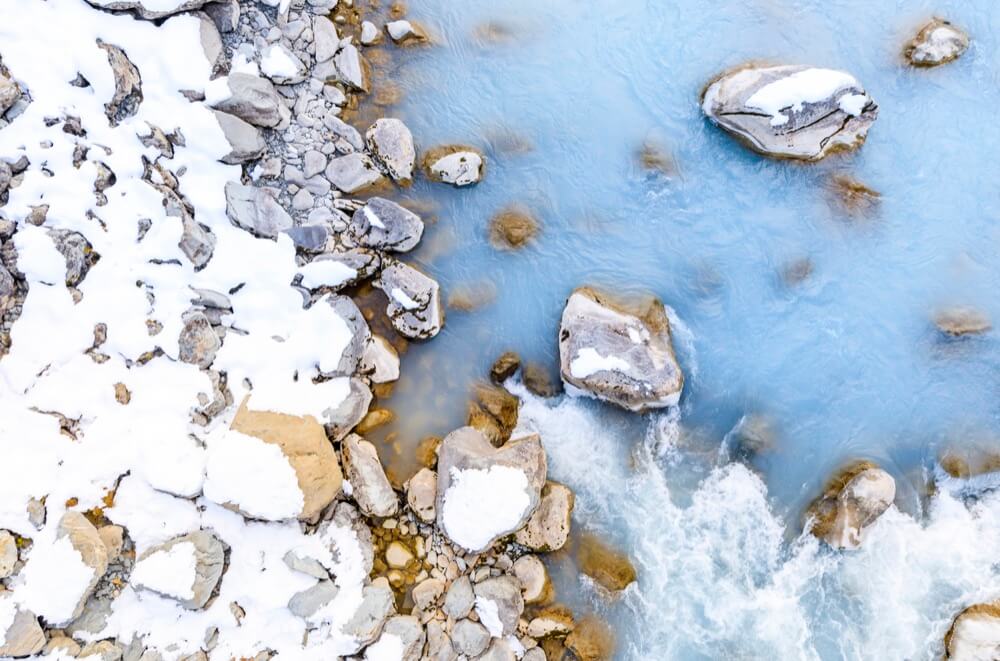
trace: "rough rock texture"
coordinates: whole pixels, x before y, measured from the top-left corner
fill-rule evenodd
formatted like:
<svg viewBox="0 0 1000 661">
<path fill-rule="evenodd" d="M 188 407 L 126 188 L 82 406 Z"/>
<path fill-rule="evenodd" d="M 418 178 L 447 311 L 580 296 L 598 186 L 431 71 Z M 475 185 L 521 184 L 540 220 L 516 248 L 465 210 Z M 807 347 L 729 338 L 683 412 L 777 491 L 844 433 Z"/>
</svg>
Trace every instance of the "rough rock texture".
<svg viewBox="0 0 1000 661">
<path fill-rule="evenodd" d="M 520 400 L 503 388 L 483 383 L 476 385 L 474 389 L 478 403 L 470 401 L 467 424 L 482 432 L 493 446 L 500 447 L 509 439 L 517 423 Z"/>
<path fill-rule="evenodd" d="M 403 336 L 414 339 L 428 339 L 437 335 L 444 323 L 444 312 L 441 303 L 438 283 L 418 270 L 401 262 L 391 260 L 386 263 L 380 275 L 373 284 L 384 292 L 389 300 L 387 313 L 395 329 Z"/>
<path fill-rule="evenodd" d="M 230 95 L 225 99 L 213 104 L 214 108 L 235 116 L 253 125 L 265 127 L 274 127 L 281 123 L 288 112 L 271 82 L 264 78 L 244 73 L 236 72 L 229 75 L 227 82 Z"/>
<path fill-rule="evenodd" d="M 74 549 L 79 552 L 85 565 L 93 569 L 93 576 L 89 585 L 81 596 L 73 614 L 74 619 L 82 613 L 87 600 L 99 581 L 104 575 L 108 567 L 108 552 L 95 527 L 80 512 L 72 511 L 67 511 L 60 521 L 57 534 L 59 538 L 68 537 Z M 65 623 L 49 622 L 57 626 Z"/>
<path fill-rule="evenodd" d="M 377 578 L 369 585 L 364 587 L 362 593 L 362 602 L 355 614 L 341 629 L 345 634 L 354 636 L 362 645 L 367 645 L 378 637 L 386 621 L 395 611 L 395 602 L 392 590 L 385 578 Z"/>
<path fill-rule="evenodd" d="M 322 577 L 318 583 L 293 595 L 288 603 L 289 610 L 297 616 L 306 619 L 311 617 L 335 598 L 340 591 L 332 581 Z"/>
<path fill-rule="evenodd" d="M 45 635 L 35 615 L 29 611 L 22 610 L 18 608 L 15 613 L 13 620 L 6 630 L 0 629 L 0 657 L 6 658 L 11 657 L 24 657 L 38 653 L 45 645 Z"/>
<path fill-rule="evenodd" d="M 576 552 L 578 565 L 581 572 L 589 576 L 605 589 L 611 592 L 616 592 L 624 589 L 637 579 L 636 571 L 628 555 L 609 546 L 602 539 L 595 535 L 587 533 L 581 536 Z"/>
<path fill-rule="evenodd" d="M 136 114 L 139 105 L 143 99 L 140 73 L 128 58 L 124 51 L 117 46 L 99 41 L 98 46 L 107 52 L 115 81 L 115 92 L 112 98 L 104 107 L 111 126 L 115 126 L 123 120 Z"/>
<path fill-rule="evenodd" d="M 95 7 L 116 11 L 134 11 L 141 17 L 145 19 L 157 19 L 179 13 L 201 8 L 213 0 L 186 0 L 182 2 L 177 2 L 175 7 L 172 3 L 165 3 L 146 0 L 86 0 Z M 170 9 L 157 9 L 168 5 Z"/>
<path fill-rule="evenodd" d="M 304 521 L 316 521 L 323 509 L 340 493 L 343 478 L 336 453 L 327 437 L 322 425 L 311 416 L 296 416 L 269 411 L 250 410 L 243 403 L 232 422 L 231 429 L 278 446 L 286 457 L 295 472 L 299 488 L 303 492 L 304 504 L 298 518 Z"/>
<path fill-rule="evenodd" d="M 422 626 L 417 618 L 410 615 L 395 615 L 386 621 L 382 631 L 382 636 L 389 635 L 394 636 L 399 639 L 403 647 L 400 661 L 419 661 L 426 637 Z"/>
<path fill-rule="evenodd" d="M 416 158 L 416 153 L 411 132 L 401 120 L 393 118 L 380 118 L 373 123 L 366 133 L 365 138 L 368 149 L 375 161 L 386 174 L 394 180 L 401 183 L 411 181 Z"/>
<path fill-rule="evenodd" d="M 772 66 L 747 65 L 721 74 L 709 83 L 702 96 L 702 109 L 709 119 L 738 138 L 752 149 L 768 156 L 808 160 L 817 160 L 834 151 L 851 149 L 860 145 L 877 116 L 878 106 L 852 76 L 843 72 L 798 65 Z"/>
<path fill-rule="evenodd" d="M 348 230 L 351 236 L 359 245 L 369 248 L 399 252 L 406 252 L 416 247 L 422 237 L 424 225 L 419 216 L 396 203 L 379 197 L 372 197 L 352 215 Z"/>
<path fill-rule="evenodd" d="M 350 434 L 343 442 L 342 451 L 346 475 L 353 489 L 353 497 L 362 511 L 368 516 L 385 517 L 394 515 L 398 509 L 398 499 L 387 478 L 374 445 L 355 434 Z"/>
<path fill-rule="evenodd" d="M 557 605 L 537 612 L 536 616 L 529 622 L 527 629 L 529 635 L 537 639 L 541 639 L 554 636 L 564 636 L 573 631 L 575 624 L 572 614 L 567 608 Z"/>
<path fill-rule="evenodd" d="M 436 497 L 437 476 L 435 472 L 425 467 L 420 470 L 408 481 L 407 490 L 407 502 L 409 506 L 418 517 L 426 523 L 432 523 L 436 517 L 435 501 Z"/>
<path fill-rule="evenodd" d="M 232 147 L 232 151 L 221 159 L 226 164 L 237 164 L 246 162 L 260 157 L 265 149 L 266 145 L 259 130 L 254 126 L 233 115 L 215 110 L 215 116 L 226 139 Z"/>
<path fill-rule="evenodd" d="M 178 341 L 179 351 L 179 360 L 205 369 L 213 362 L 216 354 L 222 343 L 206 315 L 198 311 L 191 311 L 184 315 L 184 324 Z"/>
<path fill-rule="evenodd" d="M 13 573 L 14 567 L 18 559 L 18 554 L 16 540 L 14 536 L 9 532 L 5 530 L 0 530 L 0 579 L 7 578 Z"/>
<path fill-rule="evenodd" d="M 943 19 L 935 17 L 923 26 L 914 37 L 904 46 L 903 53 L 904 58 L 913 66 L 920 67 L 933 67 L 953 61 L 962 55 L 967 49 L 970 42 L 969 37 L 964 31 Z"/>
<path fill-rule="evenodd" d="M 563 381 L 591 395 L 633 411 L 643 411 L 674 405 L 678 402 L 683 385 L 683 375 L 674 355 L 669 322 L 663 304 L 655 299 L 650 299 L 643 309 L 634 314 L 592 289 L 584 287 L 575 290 L 569 299 L 562 315 L 559 338 L 561 374 Z"/>
<path fill-rule="evenodd" d="M 337 406 L 325 411 L 328 420 L 327 429 L 333 440 L 341 440 L 364 418 L 368 411 L 373 396 L 371 391 L 361 379 L 351 377 L 349 385 L 349 392 L 347 398 Z"/>
<path fill-rule="evenodd" d="M 615 645 L 613 634 L 609 626 L 592 616 L 584 619 L 579 622 L 572 633 L 565 639 L 565 645 L 578 661 L 607 661 L 612 658 Z"/>
<path fill-rule="evenodd" d="M 361 373 L 367 375 L 371 382 L 376 384 L 396 381 L 399 377 L 399 360 L 398 351 L 383 337 L 373 334 L 366 345 L 359 369 Z"/>
<path fill-rule="evenodd" d="M 935 314 L 933 320 L 938 329 L 943 333 L 952 337 L 958 337 L 981 334 L 991 330 L 992 326 L 990 318 L 984 313 L 974 308 L 966 306 L 957 306 L 941 310 Z"/>
<path fill-rule="evenodd" d="M 475 603 L 475 595 L 471 582 L 467 576 L 461 576 L 450 585 L 446 594 L 443 610 L 450 618 L 457 619 L 465 618 L 471 611 Z"/>
<path fill-rule="evenodd" d="M 225 193 L 227 204 L 227 215 L 234 224 L 257 235 L 268 238 L 275 238 L 279 233 L 292 227 L 293 221 L 277 200 L 264 189 L 235 182 L 228 182 L 225 187 Z"/>
<path fill-rule="evenodd" d="M 837 549 L 854 549 L 860 545 L 862 531 L 891 506 L 895 497 L 895 483 L 891 476 L 871 462 L 862 461 L 851 465 L 840 471 L 831 479 L 822 495 L 810 507 L 806 515 L 812 522 L 811 532 Z"/>
<path fill-rule="evenodd" d="M 451 184 L 458 187 L 474 184 L 480 181 L 484 175 L 485 159 L 479 151 L 472 147 L 457 145 L 433 148 L 424 154 L 422 161 L 423 168 L 428 177 L 435 181 Z"/>
<path fill-rule="evenodd" d="M 165 552 L 180 544 L 193 544 L 195 551 L 195 578 L 192 587 L 193 596 L 188 599 L 178 599 L 169 595 L 164 595 L 177 600 L 184 607 L 192 610 L 204 608 L 212 596 L 223 574 L 225 558 L 225 550 L 223 544 L 211 533 L 201 530 L 176 537 L 162 544 L 150 548 L 137 559 L 138 563 L 158 552 Z M 146 589 L 146 586 L 137 585 Z"/>
<path fill-rule="evenodd" d="M 352 194 L 367 188 L 381 181 L 383 177 L 375 162 L 368 155 L 358 152 L 331 159 L 325 171 L 326 178 L 337 188 L 345 193 Z"/>
<path fill-rule="evenodd" d="M 958 614 L 944 637 L 945 658 L 956 661 L 980 661 L 1000 658 L 1000 602 L 973 604 Z"/>
<path fill-rule="evenodd" d="M 545 481 L 547 467 L 545 454 L 538 436 L 532 435 L 517 439 L 513 439 L 501 448 L 494 448 L 482 433 L 471 427 L 463 427 L 448 434 L 442 442 L 439 452 L 437 468 L 438 479 L 436 504 L 439 528 L 447 535 L 449 534 L 442 514 L 445 497 L 454 477 L 453 471 L 475 470 L 488 470 L 494 466 L 505 466 L 522 471 L 527 478 L 529 505 L 518 523 L 506 530 L 499 530 L 487 547 L 496 540 L 521 528 L 538 506 Z M 483 516 L 489 516 L 489 512 L 482 512 Z"/>
<path fill-rule="evenodd" d="M 553 596 L 553 588 L 546 569 L 542 561 L 535 555 L 527 554 L 514 561 L 513 570 L 515 576 L 521 584 L 522 593 L 525 603 L 530 604 L 542 603 L 548 601 Z"/>
<path fill-rule="evenodd" d="M 549 480 L 542 489 L 539 506 L 528 520 L 527 525 L 516 533 L 514 541 L 536 551 L 547 552 L 559 550 L 566 544 L 570 533 L 571 517 L 574 505 L 574 494 L 568 487 Z"/>
<path fill-rule="evenodd" d="M 502 354 L 493 364 L 490 371 L 490 378 L 493 383 L 499 385 L 515 374 L 520 367 L 521 363 L 520 358 L 516 352 L 509 351 Z"/>
<path fill-rule="evenodd" d="M 481 621 L 490 629 L 492 634 L 498 637 L 513 634 L 517 629 L 518 620 L 524 609 L 524 603 L 519 582 L 516 578 L 506 575 L 486 579 L 475 585 L 474 590 L 476 598 L 476 609 Z M 494 609 L 483 602 L 492 602 L 495 606 L 495 612 L 502 629 L 502 634 L 492 629 L 491 624 L 488 617 L 484 617 L 484 611 Z"/>
<path fill-rule="evenodd" d="M 490 633 L 483 624 L 467 619 L 462 619 L 455 623 L 451 633 L 452 643 L 456 651 L 470 658 L 474 658 L 483 653 L 488 646 L 491 638 Z"/>
</svg>

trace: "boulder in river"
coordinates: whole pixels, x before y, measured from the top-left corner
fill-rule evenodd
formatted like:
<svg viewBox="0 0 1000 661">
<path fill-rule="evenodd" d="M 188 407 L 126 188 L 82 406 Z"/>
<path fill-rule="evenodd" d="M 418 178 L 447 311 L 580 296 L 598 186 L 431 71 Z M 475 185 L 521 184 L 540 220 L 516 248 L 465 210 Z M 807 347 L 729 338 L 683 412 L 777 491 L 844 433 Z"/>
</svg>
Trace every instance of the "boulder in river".
<svg viewBox="0 0 1000 661">
<path fill-rule="evenodd" d="M 683 375 L 674 355 L 669 321 L 663 304 L 652 298 L 635 314 L 589 287 L 582 287 L 572 293 L 563 312 L 559 338 L 561 375 L 564 382 L 590 395 L 633 411 L 643 411 L 675 405 L 679 399 L 683 384 Z"/>
<path fill-rule="evenodd" d="M 910 65 L 917 67 L 933 67 L 953 61 L 962 55 L 968 48 L 970 41 L 969 36 L 962 30 L 948 21 L 940 18 L 935 17 L 921 27 L 917 34 L 904 46 L 903 55 Z"/>
<path fill-rule="evenodd" d="M 571 527 L 571 517 L 575 500 L 573 492 L 567 486 L 549 480 L 542 489 L 540 502 L 538 507 L 529 519 L 525 527 L 518 531 L 515 536 L 515 542 L 536 551 L 549 552 L 561 549 L 567 542 Z"/>
<path fill-rule="evenodd" d="M 945 658 L 954 661 L 982 661 L 1000 658 L 1000 602 L 972 604 L 958 614 L 944 637 Z"/>
<path fill-rule="evenodd" d="M 373 158 L 383 171 L 395 181 L 404 183 L 411 180 L 415 164 L 416 156 L 412 133 L 401 120 L 393 118 L 381 118 L 376 120 L 368 130 L 365 136 L 367 147 Z"/>
<path fill-rule="evenodd" d="M 895 497 L 895 482 L 891 476 L 872 462 L 860 461 L 851 464 L 836 473 L 829 482 L 823 493 L 807 510 L 807 520 L 811 521 L 811 532 L 834 548 L 839 549 L 856 549 L 860 544 L 863 529 L 872 523 L 892 505 Z"/>
<path fill-rule="evenodd" d="M 132 585 L 138 588 L 152 591 L 175 600 L 187 609 L 203 609 L 211 597 L 222 577 L 225 559 L 224 545 L 211 533 L 200 530 L 170 540 L 145 551 L 136 561 L 130 581 Z"/>
<path fill-rule="evenodd" d="M 428 39 L 426 32 L 420 25 L 405 19 L 402 19 L 386 23 L 386 30 L 393 41 L 398 44 L 413 44 L 426 43 Z"/>
<path fill-rule="evenodd" d="M 406 252 L 413 249 L 420 242 L 425 225 L 419 216 L 398 204 L 380 197 L 372 197 L 359 209 L 355 211 L 348 226 L 348 230 L 353 240 L 365 247 L 398 252 Z"/>
<path fill-rule="evenodd" d="M 401 262 L 387 259 L 384 268 L 373 284 L 384 292 L 388 299 L 387 314 L 396 331 L 407 338 L 416 339 L 426 339 L 436 336 L 444 324 L 444 314 L 440 299 L 439 285 L 436 281 L 416 269 Z"/>
<path fill-rule="evenodd" d="M 710 120 L 739 139 L 752 149 L 767 156 L 815 161 L 834 151 L 850 150 L 862 144 L 869 129 L 877 117 L 878 107 L 855 77 L 843 71 L 799 65 L 767 66 L 747 65 L 719 74 L 706 88 L 702 96 L 702 110 Z"/>
<path fill-rule="evenodd" d="M 605 589 L 611 592 L 617 592 L 623 590 L 630 584 L 636 581 L 637 575 L 633 563 L 627 554 L 610 546 L 595 534 L 585 533 L 580 539 L 576 549 L 576 555 L 577 563 L 581 572 L 589 576 Z"/>
<path fill-rule="evenodd" d="M 423 168 L 428 177 L 434 181 L 451 184 L 457 187 L 461 187 L 477 183 L 481 180 L 484 174 L 485 158 L 476 148 L 459 145 L 451 145 L 434 148 L 426 152 L 422 159 Z"/>
<path fill-rule="evenodd" d="M 539 436 L 532 435 L 510 441 L 501 448 L 494 448 L 482 433 L 471 427 L 464 427 L 450 433 L 439 447 L 437 497 L 437 515 L 439 527 L 455 543 L 472 552 L 479 552 L 488 548 L 498 539 L 520 529 L 538 506 L 546 474 L 546 460 Z"/>
<path fill-rule="evenodd" d="M 489 231 L 490 242 L 495 248 L 503 250 L 518 250 L 530 244 L 535 238 L 539 231 L 539 223 L 529 210 L 517 205 L 513 205 L 502 210 L 491 219 Z"/>
</svg>

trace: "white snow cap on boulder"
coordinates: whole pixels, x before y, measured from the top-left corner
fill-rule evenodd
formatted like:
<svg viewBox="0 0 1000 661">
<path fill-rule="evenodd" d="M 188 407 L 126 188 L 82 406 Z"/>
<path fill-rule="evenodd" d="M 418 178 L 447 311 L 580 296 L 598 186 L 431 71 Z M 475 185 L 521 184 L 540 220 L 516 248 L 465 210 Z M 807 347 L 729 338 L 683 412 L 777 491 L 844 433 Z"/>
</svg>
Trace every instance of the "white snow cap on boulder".
<svg viewBox="0 0 1000 661">
<path fill-rule="evenodd" d="M 669 322 L 663 304 L 655 299 L 650 299 L 644 309 L 635 314 L 588 287 L 582 287 L 572 293 L 563 312 L 559 338 L 561 373 L 563 381 L 585 393 L 633 411 L 642 411 L 676 405 L 683 386 L 683 375 L 674 355 Z"/>
</svg>

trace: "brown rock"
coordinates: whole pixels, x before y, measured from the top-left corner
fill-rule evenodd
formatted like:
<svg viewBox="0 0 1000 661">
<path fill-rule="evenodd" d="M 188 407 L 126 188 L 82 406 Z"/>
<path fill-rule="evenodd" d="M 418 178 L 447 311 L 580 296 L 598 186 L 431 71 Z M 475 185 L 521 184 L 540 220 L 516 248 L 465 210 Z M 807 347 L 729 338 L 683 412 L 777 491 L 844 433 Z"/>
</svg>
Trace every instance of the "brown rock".
<svg viewBox="0 0 1000 661">
<path fill-rule="evenodd" d="M 324 508 L 340 493 L 343 477 L 337 456 L 321 424 L 311 416 L 297 416 L 269 411 L 256 411 L 248 409 L 244 401 L 234 418 L 231 429 L 278 446 L 288 459 L 297 476 L 298 485 L 304 496 L 304 504 L 298 519 L 315 522 Z"/>
<path fill-rule="evenodd" d="M 517 250 L 523 248 L 535 238 L 539 231 L 539 223 L 526 208 L 515 205 L 506 208 L 493 217 L 490 224 L 490 242 L 495 248 L 503 250 Z"/>
<path fill-rule="evenodd" d="M 552 397 L 558 394 L 561 390 L 561 384 L 553 381 L 548 370 L 539 363 L 529 362 L 524 365 L 522 376 L 525 387 L 534 394 L 541 397 Z"/>
<path fill-rule="evenodd" d="M 509 351 L 502 354 L 493 364 L 490 371 L 490 377 L 492 382 L 499 385 L 515 374 L 520 366 L 520 359 L 517 353 Z"/>
<path fill-rule="evenodd" d="M 866 461 L 856 461 L 834 473 L 820 497 L 807 510 L 806 519 L 811 525 L 810 531 L 836 549 L 852 549 L 860 546 L 862 529 L 874 522 L 892 504 L 895 497 L 895 482 L 891 476 L 872 462 Z"/>
<path fill-rule="evenodd" d="M 611 547 L 593 533 L 584 533 L 580 539 L 577 551 L 577 560 L 580 571 L 589 576 L 605 589 L 613 592 L 622 590 L 636 580 L 637 575 L 631 561 L 627 555 Z"/>
<path fill-rule="evenodd" d="M 574 494 L 567 486 L 549 480 L 542 490 L 539 506 L 528 520 L 527 525 L 516 533 L 514 541 L 536 551 L 549 552 L 563 548 L 569 536 L 571 524 L 571 517 L 574 505 Z"/>
<path fill-rule="evenodd" d="M 613 634 L 609 626 L 594 616 L 588 616 L 579 622 L 573 632 L 566 637 L 565 645 L 575 656 L 578 661 L 603 661 L 611 659 L 615 645 Z"/>
<path fill-rule="evenodd" d="M 991 447 L 989 443 L 969 445 L 956 445 L 946 448 L 940 455 L 939 462 L 942 468 L 951 476 L 957 478 L 968 478 L 988 473 L 1000 471 L 1000 451 L 991 448 L 997 447 L 995 439 Z"/>
<path fill-rule="evenodd" d="M 871 216 L 878 210 L 881 200 L 881 194 L 858 180 L 846 175 L 839 174 L 832 177 L 829 184 L 831 199 L 835 206 L 845 213 L 853 217 L 860 218 Z"/>
<path fill-rule="evenodd" d="M 945 658 L 964 661 L 973 661 L 990 658 L 995 660 L 997 651 L 1000 647 L 1000 602 L 973 604 L 958 614 L 944 637 Z"/>
<path fill-rule="evenodd" d="M 565 636 L 575 630 L 575 621 L 570 609 L 562 605 L 554 605 L 539 611 L 529 623 L 527 630 L 528 635 L 536 639 L 541 639 L 554 636 Z"/>
</svg>

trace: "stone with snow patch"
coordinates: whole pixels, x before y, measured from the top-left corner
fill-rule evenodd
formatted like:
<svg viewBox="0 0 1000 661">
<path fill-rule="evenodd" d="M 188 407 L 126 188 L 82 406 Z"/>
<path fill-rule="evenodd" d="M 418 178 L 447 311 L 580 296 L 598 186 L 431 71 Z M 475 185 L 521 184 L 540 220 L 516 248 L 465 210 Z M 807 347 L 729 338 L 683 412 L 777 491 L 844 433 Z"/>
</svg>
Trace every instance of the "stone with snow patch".
<svg viewBox="0 0 1000 661">
<path fill-rule="evenodd" d="M 190 311 L 183 316 L 184 325 L 178 340 L 179 353 L 178 358 L 182 361 L 206 369 L 213 361 L 222 343 L 205 314 L 199 311 Z"/>
<path fill-rule="evenodd" d="M 374 185 L 384 178 L 373 160 L 365 154 L 359 152 L 355 152 L 331 159 L 325 171 L 326 178 L 337 188 L 346 194 L 354 193 Z"/>
<path fill-rule="evenodd" d="M 861 461 L 852 464 L 837 472 L 829 481 L 824 492 L 809 508 L 806 515 L 811 524 L 810 531 L 836 549 L 854 549 L 861 545 L 863 529 L 870 525 L 892 505 L 895 497 L 895 482 L 889 474 L 871 462 Z"/>
<path fill-rule="evenodd" d="M 487 579 L 474 585 L 475 599 L 475 608 L 480 620 L 493 637 L 504 637 L 516 633 L 518 621 L 524 609 L 524 603 L 519 582 L 516 578 L 506 575 Z"/>
<path fill-rule="evenodd" d="M 369 46 L 376 44 L 381 40 L 381 34 L 375 24 L 369 21 L 363 21 L 361 25 L 360 41 L 362 45 Z"/>
<path fill-rule="evenodd" d="M 15 80 L 7 76 L 0 73 L 0 114 L 4 113 L 16 103 L 21 97 L 21 91 L 19 86 Z"/>
<path fill-rule="evenodd" d="M 968 48 L 970 42 L 969 37 L 965 32 L 948 21 L 936 17 L 923 25 L 916 35 L 905 46 L 903 52 L 904 57 L 913 67 L 933 67 L 953 61 L 962 55 Z"/>
<path fill-rule="evenodd" d="M 214 0 L 203 6 L 203 10 L 214 22 L 218 30 L 223 33 L 229 33 L 235 31 L 238 27 L 241 10 L 240 5 L 238 0 Z"/>
<path fill-rule="evenodd" d="M 425 153 L 422 159 L 423 168 L 428 177 L 434 181 L 451 184 L 457 187 L 461 187 L 477 183 L 483 178 L 485 166 L 485 158 L 478 150 L 472 147 L 457 145 L 452 145 L 434 148 Z"/>
<path fill-rule="evenodd" d="M 353 497 L 362 511 L 368 516 L 387 517 L 396 513 L 398 509 L 398 499 L 386 475 L 378 456 L 377 450 L 372 444 L 356 434 L 351 434 L 343 441 L 342 452 L 346 475 L 353 488 Z"/>
<path fill-rule="evenodd" d="M 951 661 L 985 661 L 1000 658 L 1000 602 L 974 604 L 966 608 L 956 616 L 944 637 L 945 657 Z"/>
<path fill-rule="evenodd" d="M 367 148 L 375 161 L 386 174 L 394 180 L 401 183 L 409 182 L 412 178 L 416 155 L 412 134 L 408 128 L 401 120 L 394 118 L 380 118 L 375 121 L 365 134 Z"/>
<path fill-rule="evenodd" d="M 470 658 L 475 658 L 486 650 L 490 642 L 491 634 L 483 624 L 467 619 L 460 619 L 453 627 L 451 633 L 452 643 L 456 651 Z"/>
<path fill-rule="evenodd" d="M 399 376 L 399 356 L 395 348 L 383 337 L 376 335 L 372 335 L 366 344 L 359 369 L 360 373 L 367 376 L 373 384 L 386 383 L 398 380 Z"/>
<path fill-rule="evenodd" d="M 471 427 L 464 427 L 447 434 L 439 449 L 437 472 L 438 477 L 436 506 L 438 526 L 453 542 L 471 552 L 480 552 L 490 547 L 496 540 L 520 529 L 538 506 L 546 474 L 546 457 L 539 437 L 534 435 L 513 439 L 501 448 L 494 448 L 482 433 Z"/>
<path fill-rule="evenodd" d="M 211 597 L 223 575 L 225 552 L 222 542 L 209 532 L 200 530 L 170 540 L 147 550 L 137 559 L 130 580 L 131 585 L 138 589 L 147 590 L 175 600 L 187 609 L 195 610 L 204 608 Z"/>
<path fill-rule="evenodd" d="M 159 19 L 176 14 L 201 8 L 214 0 L 86 0 L 92 6 L 113 11 L 133 11 L 143 19 Z"/>
<path fill-rule="evenodd" d="M 334 440 L 341 440 L 364 418 L 368 411 L 373 397 L 371 390 L 361 378 L 351 377 L 349 381 L 349 390 L 347 396 L 338 404 L 325 412 L 328 420 L 327 429 Z"/>
<path fill-rule="evenodd" d="M 362 593 L 362 601 L 352 617 L 342 628 L 344 634 L 355 637 L 361 646 L 369 644 L 379 636 L 387 619 L 395 613 L 395 600 L 392 589 L 385 577 L 379 577 L 363 588 Z"/>
<path fill-rule="evenodd" d="M 212 82 L 220 87 L 218 97 L 211 97 L 207 100 L 211 106 L 218 110 L 234 115 L 251 124 L 263 127 L 274 127 L 281 123 L 288 112 L 271 82 L 265 78 L 242 72 L 233 72 L 225 79 Z"/>
<path fill-rule="evenodd" d="M 115 92 L 110 101 L 105 104 L 105 112 L 112 127 L 116 125 L 123 120 L 136 114 L 143 97 L 140 72 L 121 48 L 113 44 L 105 43 L 99 40 L 97 45 L 106 51 L 115 81 Z"/>
<path fill-rule="evenodd" d="M 299 270 L 304 276 L 302 285 L 310 289 L 325 287 L 336 290 L 352 286 L 371 277 L 381 267 L 381 259 L 378 253 L 360 248 L 355 248 L 329 252 L 318 256 Z"/>
<path fill-rule="evenodd" d="M 394 42 L 398 44 L 415 43 L 427 41 L 427 36 L 424 30 L 417 25 L 405 19 L 393 21 L 386 23 L 386 30 Z"/>
<path fill-rule="evenodd" d="M 370 335 L 370 331 L 364 316 L 351 297 L 340 295 L 326 296 L 323 302 L 329 305 L 337 316 L 343 321 L 349 332 L 349 338 L 334 369 L 321 370 L 320 373 L 325 377 L 348 376 L 355 374 L 358 370 Z"/>
<path fill-rule="evenodd" d="M 46 640 L 44 632 L 38 622 L 38 618 L 31 612 L 22 608 L 16 604 L 14 598 L 0 593 L 0 657 L 7 658 L 25 657 L 38 653 L 45 645 Z"/>
<path fill-rule="evenodd" d="M 703 112 L 711 121 L 736 137 L 751 149 L 767 156 L 817 161 L 832 152 L 852 149 L 862 144 L 878 113 L 878 107 L 854 76 L 842 71 L 797 65 L 773 66 L 747 65 L 721 74 L 708 84 L 701 98 Z"/>
<path fill-rule="evenodd" d="M 261 237 L 276 238 L 279 233 L 291 228 L 293 224 L 291 217 L 272 195 L 264 189 L 235 182 L 228 182 L 225 187 L 225 194 L 227 205 L 226 211 L 229 218 L 234 224 Z"/>
<path fill-rule="evenodd" d="M 365 660 L 378 661 L 385 659 L 392 659 L 400 661 L 420 661 L 425 639 L 424 630 L 417 618 L 410 615 L 396 615 L 391 617 L 386 621 L 378 640 L 366 650 Z"/>
<path fill-rule="evenodd" d="M 260 56 L 260 70 L 266 77 L 279 84 L 291 84 L 299 82 L 305 79 L 305 67 L 299 58 L 286 46 L 279 42 L 270 45 L 263 49 Z"/>
<path fill-rule="evenodd" d="M 588 287 L 582 287 L 572 292 L 562 314 L 559 337 L 561 375 L 564 382 L 593 396 L 630 410 L 640 412 L 674 405 L 678 402 L 683 384 L 683 375 L 674 355 L 669 321 L 664 306 L 658 299 L 650 298 L 635 312 Z"/>
<path fill-rule="evenodd" d="M 323 578 L 317 583 L 309 588 L 298 592 L 291 597 L 288 603 L 289 610 L 297 616 L 308 620 L 325 607 L 337 597 L 339 590 L 333 582 L 327 578 Z"/>
<path fill-rule="evenodd" d="M 234 115 L 215 110 L 215 117 L 227 141 L 233 149 L 221 159 L 225 164 L 240 164 L 260 157 L 266 149 L 266 145 L 260 132 L 257 128 Z"/>
<path fill-rule="evenodd" d="M 516 542 L 533 550 L 543 552 L 549 552 L 558 550 L 565 546 L 569 536 L 571 524 L 571 517 L 574 505 L 574 494 L 569 488 L 556 482 L 548 481 L 543 488 L 539 505 L 524 527 L 515 534 Z"/>
<path fill-rule="evenodd" d="M 406 252 L 416 247 L 422 236 L 424 225 L 420 217 L 416 214 L 396 203 L 380 197 L 372 197 L 362 207 L 353 213 L 348 229 L 352 239 L 364 247 L 397 252 Z"/>
<path fill-rule="evenodd" d="M 394 328 L 403 336 L 414 339 L 428 339 L 438 334 L 444 323 L 444 312 L 441 304 L 439 286 L 437 282 L 413 267 L 398 261 L 385 259 L 383 270 L 373 284 L 384 292 L 388 299 L 387 313 Z"/>
</svg>

